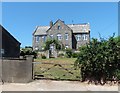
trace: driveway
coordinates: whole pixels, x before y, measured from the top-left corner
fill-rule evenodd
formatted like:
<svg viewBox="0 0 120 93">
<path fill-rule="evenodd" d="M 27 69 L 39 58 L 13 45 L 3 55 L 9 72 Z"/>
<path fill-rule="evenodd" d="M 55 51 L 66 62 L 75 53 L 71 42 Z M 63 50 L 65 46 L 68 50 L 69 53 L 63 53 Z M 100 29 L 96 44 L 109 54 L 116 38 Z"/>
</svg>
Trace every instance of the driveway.
<svg viewBox="0 0 120 93">
<path fill-rule="evenodd" d="M 82 83 L 78 81 L 61 81 L 45 80 L 35 80 L 35 81 L 28 83 L 25 84 L 21 83 L 6 83 L 3 85 L 1 85 L 2 89 L 2 91 L 118 91 L 118 86 L 116 85 L 112 86 L 108 85 L 100 86 L 102 85 L 97 85 L 89 84 L 89 85 L 86 83 Z"/>
</svg>

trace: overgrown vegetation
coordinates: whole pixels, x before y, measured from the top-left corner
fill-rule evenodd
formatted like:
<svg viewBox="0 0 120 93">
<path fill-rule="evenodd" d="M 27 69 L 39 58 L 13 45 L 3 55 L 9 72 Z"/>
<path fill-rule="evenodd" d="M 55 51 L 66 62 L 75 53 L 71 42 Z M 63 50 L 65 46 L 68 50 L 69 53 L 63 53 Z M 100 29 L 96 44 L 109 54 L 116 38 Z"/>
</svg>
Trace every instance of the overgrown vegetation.
<svg viewBox="0 0 120 93">
<path fill-rule="evenodd" d="M 71 58 L 72 56 L 72 49 L 68 48 L 67 50 L 66 48 L 66 56 L 67 58 Z"/>
<path fill-rule="evenodd" d="M 20 52 L 20 56 L 26 57 L 24 56 L 27 55 L 33 55 L 34 58 L 37 58 L 37 52 L 35 51 L 33 51 L 32 47 L 28 46 L 24 47 L 26 48 L 21 48 Z"/>
<path fill-rule="evenodd" d="M 41 55 L 42 60 L 43 59 L 46 59 L 46 56 L 45 55 Z"/>
<path fill-rule="evenodd" d="M 94 81 L 98 83 L 105 84 L 106 81 L 109 80 L 118 80 L 116 81 L 120 80 L 120 37 L 115 37 L 117 38 L 111 37 L 108 40 L 102 39 L 98 41 L 98 40 L 93 38 L 90 42 L 90 44 L 86 46 L 84 46 L 80 48 L 80 52 L 78 57 L 75 63 L 76 66 L 80 66 L 81 73 L 82 79 L 82 81 L 89 80 L 90 82 Z"/>
<path fill-rule="evenodd" d="M 60 44 L 60 42 L 58 40 L 54 39 L 47 39 L 47 41 L 46 41 L 44 46 L 44 50 L 49 50 L 50 49 L 50 45 L 53 44 L 55 45 L 56 50 L 61 50 L 62 48 L 62 44 Z"/>
</svg>

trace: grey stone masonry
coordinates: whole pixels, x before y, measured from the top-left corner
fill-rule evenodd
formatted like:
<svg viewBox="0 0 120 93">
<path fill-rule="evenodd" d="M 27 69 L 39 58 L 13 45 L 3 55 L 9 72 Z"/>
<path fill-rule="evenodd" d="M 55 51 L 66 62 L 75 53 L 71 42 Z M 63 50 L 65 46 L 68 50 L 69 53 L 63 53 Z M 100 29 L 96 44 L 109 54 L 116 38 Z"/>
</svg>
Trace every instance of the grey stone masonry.
<svg viewBox="0 0 120 93">
<path fill-rule="evenodd" d="M 88 42 L 89 44 L 90 38 L 90 25 L 89 23 L 75 24 L 65 24 L 65 22 L 60 20 L 59 18 L 54 24 L 51 20 L 50 22 L 50 26 L 37 26 L 34 32 L 33 33 L 33 50 L 42 50 L 44 49 L 44 45 L 45 41 L 49 38 L 54 38 L 59 40 L 65 47 L 65 48 L 69 48 L 77 50 L 77 49 L 83 45 L 87 44 Z"/>
</svg>

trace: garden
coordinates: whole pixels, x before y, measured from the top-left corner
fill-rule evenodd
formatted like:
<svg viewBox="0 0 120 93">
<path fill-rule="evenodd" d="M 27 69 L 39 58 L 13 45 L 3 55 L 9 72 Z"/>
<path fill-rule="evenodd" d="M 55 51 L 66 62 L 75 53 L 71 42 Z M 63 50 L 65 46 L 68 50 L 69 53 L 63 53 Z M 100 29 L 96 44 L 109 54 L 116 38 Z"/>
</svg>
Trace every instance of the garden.
<svg viewBox="0 0 120 93">
<path fill-rule="evenodd" d="M 120 37 L 116 37 L 112 36 L 107 39 L 101 38 L 100 39 L 100 40 L 93 38 L 91 39 L 90 43 L 86 45 L 79 48 L 79 53 L 75 53 L 70 49 L 66 49 L 65 51 L 65 55 L 63 54 L 59 54 L 61 55 L 57 58 L 51 58 L 47 59 L 46 57 L 42 58 L 37 58 L 37 53 L 33 52 L 31 53 L 36 54 L 33 56 L 37 59 L 34 59 L 34 62 L 38 63 L 34 65 L 34 72 L 37 78 L 41 79 L 42 78 L 48 79 L 65 80 L 72 80 L 87 81 L 90 83 L 101 84 L 103 85 L 109 81 L 113 82 L 114 81 L 118 83 L 120 80 Z M 60 48 L 59 46 L 58 49 Z"/>
</svg>

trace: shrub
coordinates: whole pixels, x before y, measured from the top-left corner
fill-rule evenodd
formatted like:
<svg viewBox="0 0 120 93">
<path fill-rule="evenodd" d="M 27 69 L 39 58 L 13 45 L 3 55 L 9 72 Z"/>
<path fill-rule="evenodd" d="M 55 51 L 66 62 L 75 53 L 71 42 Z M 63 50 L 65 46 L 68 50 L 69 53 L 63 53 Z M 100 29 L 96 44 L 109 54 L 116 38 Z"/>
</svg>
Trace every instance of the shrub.
<svg viewBox="0 0 120 93">
<path fill-rule="evenodd" d="M 61 53 L 57 56 L 59 57 L 63 57 L 66 56 L 62 53 Z"/>
<path fill-rule="evenodd" d="M 80 66 L 82 79 L 84 82 L 87 78 L 89 81 L 91 77 L 93 80 L 97 80 L 97 81 L 101 82 L 101 80 L 105 81 L 107 79 L 112 80 L 116 79 L 120 79 L 120 61 L 119 63 L 120 57 L 120 38 L 116 39 L 112 37 L 111 37 L 107 40 L 103 40 L 103 39 L 99 41 L 96 39 L 92 39 L 92 41 L 90 41 L 90 44 L 86 46 L 80 48 L 80 52 L 78 57 L 75 63 L 76 64 Z"/>
<path fill-rule="evenodd" d="M 68 48 L 67 50 L 66 48 L 66 56 L 67 58 L 71 58 L 72 56 L 72 49 Z"/>
<path fill-rule="evenodd" d="M 73 58 L 77 58 L 78 57 L 78 53 L 73 53 L 72 56 Z"/>
<path fill-rule="evenodd" d="M 41 55 L 42 60 L 43 59 L 46 59 L 46 56 L 45 55 Z"/>
<path fill-rule="evenodd" d="M 20 56 L 31 55 L 33 55 L 33 58 L 37 58 L 37 52 L 33 51 L 26 50 L 28 51 L 22 51 L 20 52 Z"/>
</svg>

